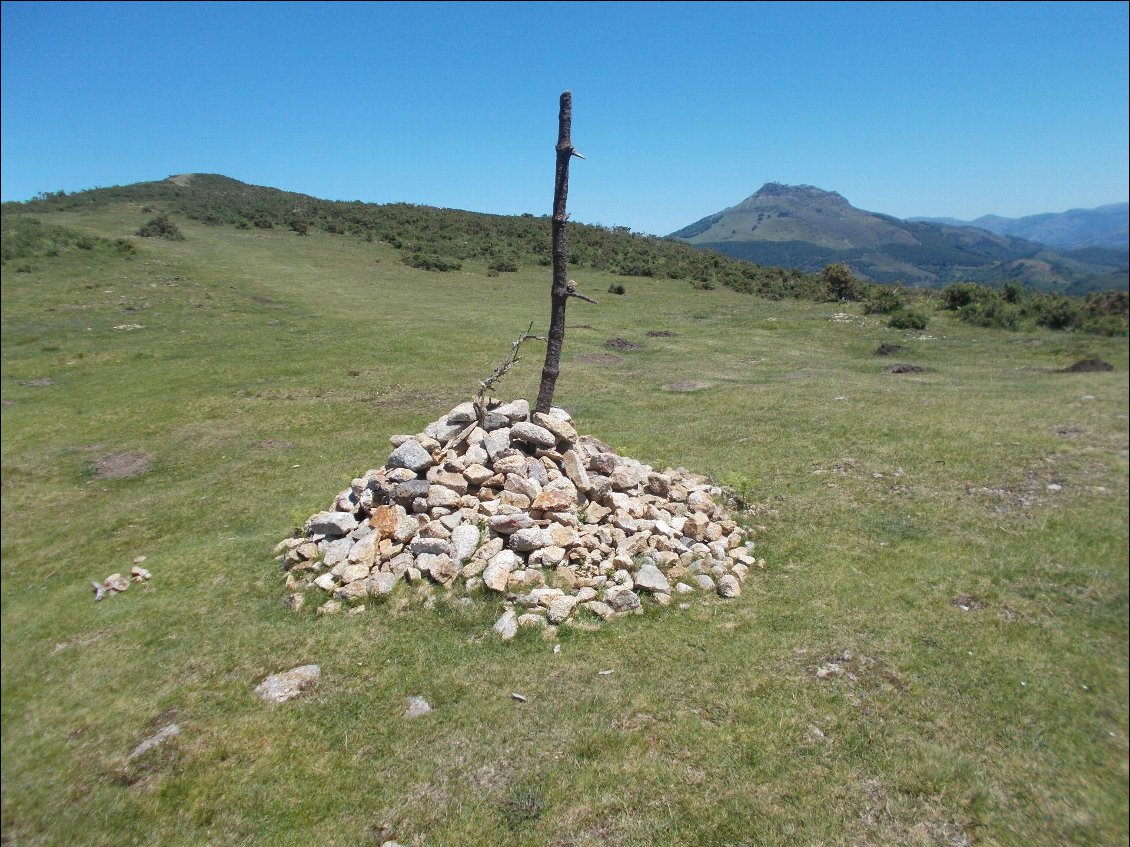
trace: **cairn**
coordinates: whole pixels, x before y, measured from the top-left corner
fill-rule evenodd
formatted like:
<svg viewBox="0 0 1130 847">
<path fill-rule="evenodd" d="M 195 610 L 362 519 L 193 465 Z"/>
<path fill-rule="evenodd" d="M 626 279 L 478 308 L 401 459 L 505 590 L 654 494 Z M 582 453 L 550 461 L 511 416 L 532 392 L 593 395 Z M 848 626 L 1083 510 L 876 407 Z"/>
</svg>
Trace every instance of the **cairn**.
<svg viewBox="0 0 1130 847">
<path fill-rule="evenodd" d="M 415 435 L 396 435 L 385 466 L 367 471 L 336 497 L 330 509 L 309 517 L 300 536 L 286 539 L 274 548 L 286 576 L 287 606 L 298 611 L 309 597 L 318 597 L 320 615 L 361 606 L 370 597 L 388 597 L 404 584 L 437 585 L 463 596 L 498 598 L 506 608 L 493 629 L 502 639 L 513 637 L 519 627 L 556 627 L 583 609 L 604 620 L 643 612 L 645 596 L 661 607 L 705 593 L 736 598 L 751 568 L 765 566 L 753 554 L 755 544 L 719 503 L 724 492 L 705 477 L 680 468 L 661 471 L 622 455 L 595 438 L 578 434 L 568 413 L 556 407 L 547 414 L 533 413 L 525 399 L 506 403 L 491 400 L 480 406 L 465 402 Z"/>
</svg>

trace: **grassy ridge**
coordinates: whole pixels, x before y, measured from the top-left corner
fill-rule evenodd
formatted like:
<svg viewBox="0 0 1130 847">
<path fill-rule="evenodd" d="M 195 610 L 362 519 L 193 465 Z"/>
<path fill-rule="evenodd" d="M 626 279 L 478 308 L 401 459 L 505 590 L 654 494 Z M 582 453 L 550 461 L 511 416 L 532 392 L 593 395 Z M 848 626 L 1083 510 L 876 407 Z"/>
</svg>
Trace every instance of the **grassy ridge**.
<svg viewBox="0 0 1130 847">
<path fill-rule="evenodd" d="M 759 505 L 758 553 L 770 563 L 736 603 L 707 602 L 562 635 L 559 655 L 536 636 L 503 645 L 483 636 L 498 610 L 376 606 L 355 619 L 288 614 L 270 546 L 388 452 L 388 435 L 417 429 L 469 395 L 529 321 L 545 317 L 548 273 L 534 269 L 489 276 L 489 257 L 464 259 L 461 271 L 438 275 L 406 267 L 394 246 L 314 232 L 220 228 L 178 220 L 186 241 L 140 240 L 132 256 L 71 248 L 3 278 L 3 833 L 10 844 L 379 844 L 385 829 L 404 844 L 1114 844 L 1127 842 L 1127 354 L 1125 341 L 1038 330 L 1022 335 L 975 328 L 938 314 L 928 332 L 898 333 L 857 307 L 759 298 L 589 270 L 576 276 L 593 293 L 625 280 L 629 294 L 571 306 L 558 398 L 586 430 L 640 460 L 708 472 Z M 54 213 L 50 221 L 112 244 L 151 217 L 138 203 Z M 250 691 L 267 673 L 312 661 L 323 665 L 318 691 L 282 707 L 263 706 Z M 144 555 L 154 580 L 96 605 L 88 585 Z M 97 477 L 97 458 L 134 451 L 151 455 L 152 471 L 129 480 Z M 126 765 L 130 749 L 172 719 L 183 734 L 152 757 Z M 533 396 L 541 357 L 531 348 L 504 391 Z M 896 376 L 872 353 L 881 341 L 905 345 L 898 358 L 926 369 Z M 422 694 L 437 710 L 423 719 L 401 721 L 406 696 Z M 1113 373 L 1058 373 L 1088 356 L 1112 362 Z M 606 348 L 612 336 L 639 344 L 633 352 Z"/>
</svg>

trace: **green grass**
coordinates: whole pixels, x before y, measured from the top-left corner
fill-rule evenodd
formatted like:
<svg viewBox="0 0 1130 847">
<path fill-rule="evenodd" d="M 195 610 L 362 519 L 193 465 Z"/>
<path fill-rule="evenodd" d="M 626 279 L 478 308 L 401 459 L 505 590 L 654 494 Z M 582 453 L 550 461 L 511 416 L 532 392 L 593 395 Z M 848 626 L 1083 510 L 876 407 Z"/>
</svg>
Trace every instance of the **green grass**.
<svg viewBox="0 0 1130 847">
<path fill-rule="evenodd" d="M 888 330 L 881 315 L 829 320 L 843 306 L 762 300 L 725 290 L 695 291 L 685 283 L 578 272 L 578 281 L 601 305 L 571 304 L 557 402 L 573 411 L 581 429 L 654 466 L 680 465 L 729 483 L 758 508 L 758 551 L 768 568 L 751 576 L 739 601 L 709 602 L 560 634 L 561 651 L 527 633 L 507 645 L 485 636 L 498 609 L 376 605 L 357 618 L 289 614 L 271 547 L 366 469 L 383 464 L 392 434 L 417 430 L 471 394 L 530 321 L 546 322 L 548 270 L 488 276 L 485 262 L 443 275 L 407 269 L 389 246 L 321 234 L 215 228 L 178 220 L 186 241 L 137 239 L 134 255 L 69 248 L 2 277 L 3 840 L 11 845 L 379 844 L 382 838 L 430 845 L 1127 844 L 1127 341 L 1045 331 L 1016 334 L 970 327 L 938 313 L 925 333 Z M 283 706 L 263 705 L 251 690 L 267 673 L 314 661 L 323 667 L 318 690 Z M 127 237 L 150 217 L 137 205 L 49 217 L 84 236 Z M 96 605 L 89 586 L 142 555 L 153 580 Z M 127 451 L 151 454 L 152 471 L 132 479 L 99 479 L 94 460 Z M 532 344 L 501 390 L 505 396 L 535 396 L 542 352 Z M 124 762 L 133 746 L 173 719 L 183 734 L 141 762 Z M 1113 373 L 1056 373 L 1087 356 L 1113 363 Z M 424 695 L 436 711 L 408 722 L 399 717 L 410 695 Z M 883 340 L 908 347 L 892 360 L 871 355 Z M 887 374 L 896 361 L 924 366 L 920 374 Z M 634 352 L 604 348 L 613 336 L 639 344 Z M 676 382 L 706 383 L 695 391 L 665 390 Z M 626 297 L 603 294 L 622 281 Z"/>
</svg>

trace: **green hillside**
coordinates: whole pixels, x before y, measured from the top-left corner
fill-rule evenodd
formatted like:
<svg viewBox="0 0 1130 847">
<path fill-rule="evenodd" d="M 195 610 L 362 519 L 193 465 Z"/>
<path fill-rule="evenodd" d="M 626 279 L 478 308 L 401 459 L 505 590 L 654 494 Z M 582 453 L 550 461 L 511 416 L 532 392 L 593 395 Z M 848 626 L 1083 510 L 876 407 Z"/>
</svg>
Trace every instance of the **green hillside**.
<svg viewBox="0 0 1130 847">
<path fill-rule="evenodd" d="M 392 598 L 327 617 L 284 609 L 285 578 L 271 548 L 389 454 L 391 435 L 416 432 L 473 393 L 526 327 L 548 319 L 549 269 L 523 260 L 520 232 L 543 233 L 544 220 L 491 218 L 407 206 L 353 211 L 389 219 L 346 233 L 349 208 L 236 184 L 216 193 L 207 224 L 190 180 L 5 207 L 0 333 L 2 834 L 5 845 L 514 845 L 661 847 L 751 844 L 1104 845 L 1127 843 L 1128 586 L 1127 341 L 1027 324 L 1016 333 L 975 326 L 956 316 L 989 313 L 977 287 L 950 290 L 968 298 L 927 302 L 929 329 L 895 329 L 861 302 L 766 297 L 578 263 L 570 272 L 600 304 L 571 303 L 556 399 L 583 432 L 656 467 L 683 467 L 727 484 L 767 566 L 751 574 L 735 601 L 694 594 L 685 608 L 646 603 L 642 615 L 561 628 L 553 641 L 529 630 L 504 643 L 489 633 L 502 602 L 451 603 L 442 590 L 403 585 Z M 318 687 L 283 705 L 264 704 L 253 690 L 268 674 L 315 662 L 322 668 Z M 641 257 L 684 257 L 688 267 L 730 274 L 728 260 L 637 238 Z M 531 341 L 499 394 L 534 396 L 542 351 Z M 153 578 L 97 603 L 90 585 L 138 562 Z M 629 244 L 617 233 L 576 227 L 576 249 Z M 500 231 L 510 231 L 519 270 L 491 268 Z M 174 723 L 180 734 L 130 759 L 139 744 Z M 414 266 L 416 254 L 460 263 L 444 273 Z M 231 189 L 264 215 L 257 224 L 233 206 Z M 434 711 L 407 720 L 408 698 L 420 696 Z M 991 309 L 1019 308 L 1021 291 L 1007 289 Z M 477 220 L 490 237 L 466 236 Z"/>
</svg>

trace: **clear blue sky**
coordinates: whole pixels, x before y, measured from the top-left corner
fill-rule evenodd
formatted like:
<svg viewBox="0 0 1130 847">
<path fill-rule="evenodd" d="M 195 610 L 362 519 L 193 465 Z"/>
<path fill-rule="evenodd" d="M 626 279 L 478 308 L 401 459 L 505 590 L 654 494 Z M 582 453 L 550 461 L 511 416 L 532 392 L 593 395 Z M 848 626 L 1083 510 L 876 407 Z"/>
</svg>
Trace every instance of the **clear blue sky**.
<svg viewBox="0 0 1130 847">
<path fill-rule="evenodd" d="M 211 172 L 329 199 L 401 201 L 507 214 L 550 212 L 558 95 L 567 88 L 574 93 L 573 143 L 589 158 L 573 164 L 569 207 L 574 220 L 664 234 L 740 201 L 768 181 L 811 184 L 839 192 L 860 208 L 901 216 L 1019 216 L 1128 200 L 1128 3 L 1100 3 L 305 3 L 82 3 L 4 2 L 2 8 L 0 192 L 4 200 L 24 200 L 39 192 L 125 184 L 186 172 Z"/>
</svg>

